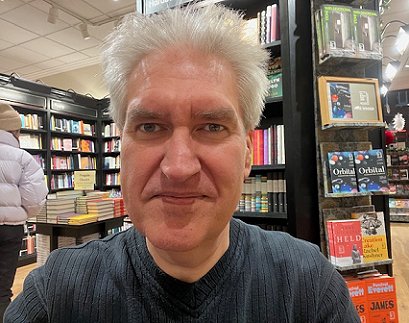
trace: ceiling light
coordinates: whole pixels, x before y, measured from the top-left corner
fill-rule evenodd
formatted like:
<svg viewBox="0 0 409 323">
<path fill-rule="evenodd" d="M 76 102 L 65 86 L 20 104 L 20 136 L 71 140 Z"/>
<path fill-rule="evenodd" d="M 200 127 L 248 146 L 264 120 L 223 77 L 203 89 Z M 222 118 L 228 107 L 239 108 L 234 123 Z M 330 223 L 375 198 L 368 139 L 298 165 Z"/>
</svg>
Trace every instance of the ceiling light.
<svg viewBox="0 0 409 323">
<path fill-rule="evenodd" d="M 385 71 L 385 78 L 391 82 L 397 73 L 399 69 L 400 63 L 399 61 L 393 61 L 389 63 L 388 63 L 386 68 Z"/>
<path fill-rule="evenodd" d="M 383 83 L 381 88 L 380 90 L 380 94 L 384 96 L 386 95 L 388 91 L 391 84 L 392 83 L 387 82 L 385 83 Z"/>
<path fill-rule="evenodd" d="M 52 6 L 49 10 L 48 17 L 47 16 L 47 21 L 50 23 L 55 24 L 58 18 L 58 9 L 56 7 Z"/>
<path fill-rule="evenodd" d="M 79 26 L 80 31 L 83 38 L 85 40 L 89 39 L 90 37 L 88 30 L 88 25 L 85 23 L 81 23 Z"/>
<path fill-rule="evenodd" d="M 409 25 L 406 25 L 399 28 L 399 32 L 398 32 L 396 41 L 395 46 L 398 50 L 402 56 L 409 44 Z"/>
</svg>

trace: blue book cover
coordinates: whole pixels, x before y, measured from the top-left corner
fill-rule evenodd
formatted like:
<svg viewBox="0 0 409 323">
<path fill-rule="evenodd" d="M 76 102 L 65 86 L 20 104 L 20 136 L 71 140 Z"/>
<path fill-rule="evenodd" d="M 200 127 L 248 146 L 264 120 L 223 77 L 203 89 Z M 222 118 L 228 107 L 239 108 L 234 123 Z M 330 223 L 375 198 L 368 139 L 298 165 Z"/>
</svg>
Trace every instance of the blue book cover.
<svg viewBox="0 0 409 323">
<path fill-rule="evenodd" d="M 358 192 L 357 185 L 354 163 L 354 156 L 352 152 L 328 152 L 328 161 L 330 173 L 331 185 L 332 189 L 332 193 L 354 193 Z"/>
<path fill-rule="evenodd" d="M 389 192 L 389 188 L 387 176 L 386 166 L 382 149 L 371 149 L 373 150 L 355 151 L 354 153 L 354 157 L 356 176 L 357 176 L 358 188 L 360 192 Z"/>
</svg>

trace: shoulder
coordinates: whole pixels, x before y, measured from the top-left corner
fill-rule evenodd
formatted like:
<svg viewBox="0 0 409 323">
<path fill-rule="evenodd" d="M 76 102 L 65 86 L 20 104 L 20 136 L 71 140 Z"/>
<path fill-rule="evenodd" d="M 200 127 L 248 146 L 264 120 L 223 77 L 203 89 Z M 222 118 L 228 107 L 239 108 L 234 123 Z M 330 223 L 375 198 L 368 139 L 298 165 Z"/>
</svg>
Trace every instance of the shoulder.
<svg viewBox="0 0 409 323">
<path fill-rule="evenodd" d="M 77 246 L 61 248 L 53 251 L 48 258 L 44 266 L 47 273 L 55 278 L 59 277 L 62 272 L 70 271 L 70 276 L 75 275 L 89 275 L 96 272 L 103 276 L 109 273 L 115 267 L 127 266 L 128 258 L 128 254 L 127 250 L 134 235 L 135 230 L 131 229 L 103 238 L 105 239 L 93 240 Z"/>
<path fill-rule="evenodd" d="M 322 254 L 317 246 L 307 241 L 296 238 L 285 232 L 273 231 L 267 231 L 255 226 L 243 224 L 247 236 L 246 241 L 246 248 L 248 252 L 258 259 L 272 263 L 272 265 L 282 268 L 286 268 L 287 273 L 289 268 L 296 272 L 314 272 L 318 273 L 323 268 L 332 270 L 332 266 Z"/>
</svg>

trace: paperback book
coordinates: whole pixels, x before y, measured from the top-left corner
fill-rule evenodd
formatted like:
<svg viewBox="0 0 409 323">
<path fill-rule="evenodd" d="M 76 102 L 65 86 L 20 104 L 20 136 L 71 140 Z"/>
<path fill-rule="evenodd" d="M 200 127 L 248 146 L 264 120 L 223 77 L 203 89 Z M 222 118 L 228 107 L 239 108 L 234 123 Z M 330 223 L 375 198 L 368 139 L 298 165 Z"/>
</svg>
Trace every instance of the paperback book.
<svg viewBox="0 0 409 323">
<path fill-rule="evenodd" d="M 329 254 L 330 262 L 339 268 L 351 266 L 355 264 L 359 264 L 363 262 L 363 250 L 361 228 L 360 220 L 355 219 L 350 219 L 346 220 L 328 220 L 326 224 L 328 243 Z"/>
<path fill-rule="evenodd" d="M 330 173 L 331 185 L 333 193 L 354 193 L 358 192 L 357 185 L 354 163 L 354 156 L 352 152 L 328 152 L 328 161 Z"/>
<path fill-rule="evenodd" d="M 382 149 L 371 149 L 373 150 L 358 151 L 354 151 L 355 170 L 357 178 L 358 188 L 360 192 L 389 192 L 389 188 L 387 175 L 385 162 Z"/>
<path fill-rule="evenodd" d="M 360 221 L 362 237 L 363 251 L 363 259 L 365 263 L 380 261 L 389 259 L 388 254 L 387 241 L 386 237 L 384 216 L 383 212 L 358 212 L 356 213 L 352 213 L 351 217 Z"/>
</svg>

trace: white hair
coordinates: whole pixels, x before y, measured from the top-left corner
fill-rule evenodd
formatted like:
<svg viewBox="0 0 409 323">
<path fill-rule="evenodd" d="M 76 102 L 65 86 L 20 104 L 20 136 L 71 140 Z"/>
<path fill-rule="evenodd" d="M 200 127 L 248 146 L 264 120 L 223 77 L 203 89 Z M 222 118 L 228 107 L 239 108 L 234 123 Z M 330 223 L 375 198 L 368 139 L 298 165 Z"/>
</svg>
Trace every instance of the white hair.
<svg viewBox="0 0 409 323">
<path fill-rule="evenodd" d="M 207 54 L 223 58 L 230 63 L 235 73 L 239 95 L 240 108 L 244 118 L 243 122 L 246 130 L 253 129 L 258 124 L 264 108 L 264 101 L 268 88 L 268 80 L 266 74 L 267 63 L 269 58 L 268 52 L 248 37 L 245 31 L 243 15 L 220 5 L 209 5 L 201 8 L 191 5 L 181 8 L 168 9 L 160 13 L 147 16 L 137 13 L 133 13 L 126 16 L 121 23 L 107 38 L 103 46 L 102 58 L 104 75 L 110 94 L 110 115 L 121 130 L 124 126 L 126 114 L 126 87 L 130 73 L 143 58 L 150 53 L 165 50 L 174 45 L 183 44 Z"/>
</svg>

